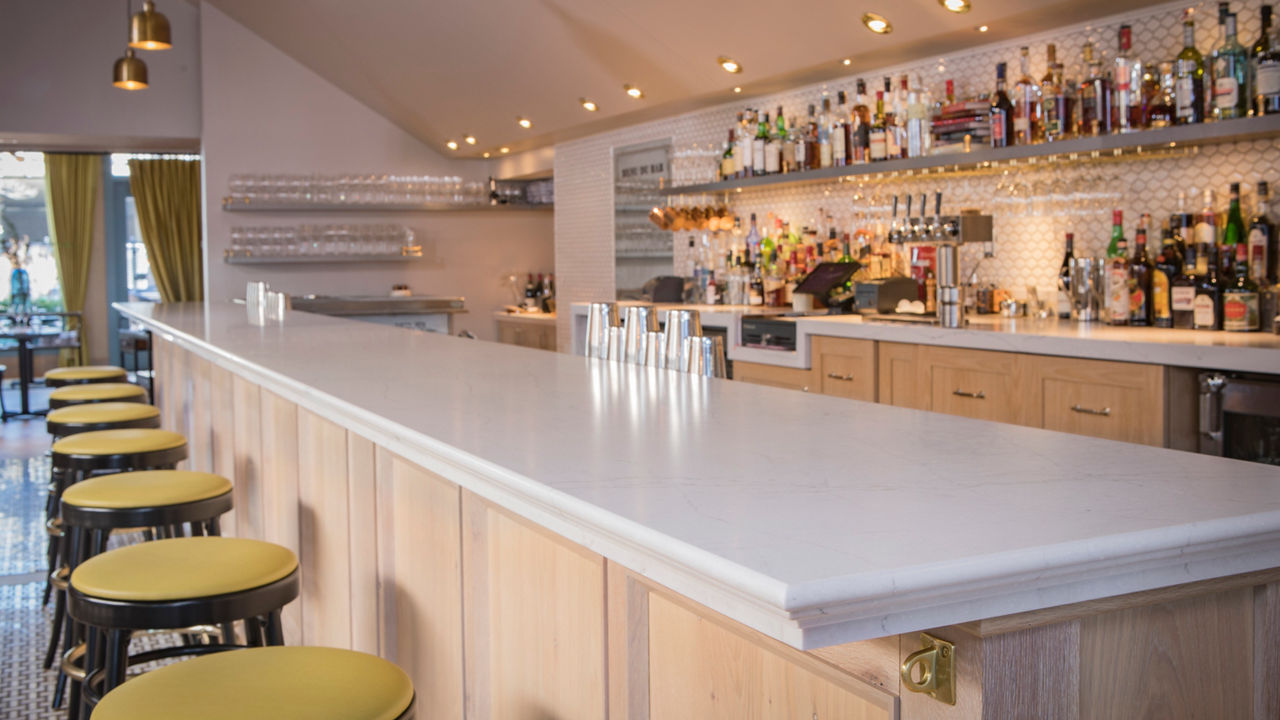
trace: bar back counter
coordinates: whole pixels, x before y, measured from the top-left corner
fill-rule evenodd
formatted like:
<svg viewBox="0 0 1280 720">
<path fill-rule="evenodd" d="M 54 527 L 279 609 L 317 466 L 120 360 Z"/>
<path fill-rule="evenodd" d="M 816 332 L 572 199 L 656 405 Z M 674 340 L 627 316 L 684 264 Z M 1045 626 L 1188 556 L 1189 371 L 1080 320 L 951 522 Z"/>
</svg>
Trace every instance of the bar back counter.
<svg viewBox="0 0 1280 720">
<path fill-rule="evenodd" d="M 776 389 L 300 313 L 268 326 L 251 325 L 240 305 L 118 305 L 154 334 L 157 394 L 164 419 L 190 439 L 190 467 L 234 478 L 236 509 L 224 532 L 282 543 L 298 552 L 302 566 L 302 599 L 285 610 L 286 641 L 377 652 L 412 674 L 422 717 L 515 719 L 815 718 L 819 719 L 1020 718 L 1280 718 L 1280 468 L 1106 440 Z"/>
</svg>

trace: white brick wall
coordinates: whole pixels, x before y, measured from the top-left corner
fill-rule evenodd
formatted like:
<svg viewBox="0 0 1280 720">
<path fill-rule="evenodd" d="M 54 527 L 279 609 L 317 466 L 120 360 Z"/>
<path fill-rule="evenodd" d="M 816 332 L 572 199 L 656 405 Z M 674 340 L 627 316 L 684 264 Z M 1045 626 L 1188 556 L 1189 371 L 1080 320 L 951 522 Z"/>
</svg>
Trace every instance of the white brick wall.
<svg viewBox="0 0 1280 720">
<path fill-rule="evenodd" d="M 1063 232 L 1075 232 L 1078 254 L 1100 254 L 1108 239 L 1112 206 L 1123 209 L 1129 238 L 1141 212 L 1151 213 L 1157 225 L 1175 209 L 1178 191 L 1186 191 L 1191 212 L 1200 208 L 1197 192 L 1210 187 L 1224 203 L 1229 182 L 1239 181 L 1250 189 L 1261 179 L 1280 186 L 1280 141 L 1268 140 L 1202 147 L 1197 154 L 1178 158 L 1086 165 L 1021 166 L 1013 172 L 945 178 L 868 178 L 860 183 L 828 183 L 746 190 L 729 197 L 736 214 L 776 212 L 798 225 L 808 224 L 820 208 L 831 210 L 839 221 L 866 209 L 866 197 L 943 189 L 945 208 L 976 207 L 996 215 L 997 257 L 982 264 L 980 279 L 1021 292 L 1028 285 L 1051 287 L 1062 255 Z M 1016 79 L 1020 46 L 1030 47 L 1031 75 L 1037 78 L 1044 73 L 1046 44 L 1053 41 L 1068 78 L 1082 77 L 1082 44 L 1092 41 L 1106 68 L 1115 54 L 1118 29 L 1123 22 L 1132 25 L 1133 55 L 1148 63 L 1171 60 L 1182 46 L 1181 11 L 1187 3 L 1171 3 L 924 61 L 858 72 L 836 81 L 812 85 L 765 97 L 735 98 L 724 105 L 557 145 L 555 166 L 557 275 L 559 299 L 565 309 L 573 301 L 612 299 L 614 293 L 612 185 L 612 148 L 669 137 L 675 149 L 696 144 L 722 143 L 739 110 L 750 105 L 773 113 L 780 104 L 787 116 L 805 114 L 808 104 L 819 102 L 822 90 L 852 92 L 857 77 L 865 78 L 870 89 L 884 76 L 920 75 L 936 97 L 942 95 L 945 79 L 954 79 L 957 96 L 975 95 L 993 88 L 995 63 L 1005 61 Z M 1055 190 L 1101 189 L 1112 196 L 1083 213 L 1075 202 L 1037 208 L 1011 202 L 1011 192 L 1038 186 Z M 1217 37 L 1217 2 L 1203 1 L 1192 5 L 1197 10 L 1197 47 L 1207 56 Z M 1235 1 L 1230 8 L 1238 14 L 1240 43 L 1250 46 L 1260 33 L 1259 0 Z M 686 268 L 687 235 L 676 234 L 674 269 Z M 962 270 L 966 273 L 980 250 L 965 247 Z M 567 320 L 560 323 L 560 347 L 569 347 Z"/>
</svg>

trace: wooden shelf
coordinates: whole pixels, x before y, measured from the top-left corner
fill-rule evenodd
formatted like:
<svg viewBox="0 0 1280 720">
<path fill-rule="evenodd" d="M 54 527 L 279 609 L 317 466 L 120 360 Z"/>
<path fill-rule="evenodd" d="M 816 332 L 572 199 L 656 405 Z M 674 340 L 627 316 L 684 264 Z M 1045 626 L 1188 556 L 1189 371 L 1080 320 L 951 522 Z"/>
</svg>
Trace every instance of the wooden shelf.
<svg viewBox="0 0 1280 720">
<path fill-rule="evenodd" d="M 355 255 L 351 254 L 336 254 L 332 255 L 261 256 L 224 256 L 224 263 L 231 264 L 288 264 L 359 263 L 384 263 L 405 262 L 421 260 L 422 255 L 378 254 Z"/>
<path fill-rule="evenodd" d="M 370 211 L 393 212 L 494 212 L 547 211 L 555 209 L 553 204 L 474 204 L 429 203 L 421 204 L 343 203 L 290 203 L 268 202 L 243 202 L 224 199 L 222 209 L 229 212 L 365 212 Z"/>
<path fill-rule="evenodd" d="M 743 188 L 757 188 L 837 180 L 841 178 L 880 175 L 894 172 L 934 170 L 947 171 L 968 169 L 990 163 L 1039 158 L 1087 159 L 1106 156 L 1113 151 L 1162 149 L 1177 146 L 1198 146 L 1280 136 L 1280 114 L 1267 116 L 1170 127 L 1122 134 L 1077 138 L 1048 143 L 1000 148 L 981 147 L 967 152 L 826 168 L 798 172 L 668 188 L 661 191 L 664 195 L 722 192 Z"/>
</svg>

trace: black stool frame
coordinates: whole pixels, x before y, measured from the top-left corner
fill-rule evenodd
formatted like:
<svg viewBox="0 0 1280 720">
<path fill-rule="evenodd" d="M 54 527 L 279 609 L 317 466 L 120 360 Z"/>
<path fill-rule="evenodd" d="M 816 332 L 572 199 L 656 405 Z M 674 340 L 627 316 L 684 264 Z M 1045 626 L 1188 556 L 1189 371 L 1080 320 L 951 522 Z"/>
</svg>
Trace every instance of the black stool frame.
<svg viewBox="0 0 1280 720">
<path fill-rule="evenodd" d="M 80 433 L 116 429 L 158 429 L 161 424 L 161 418 L 157 415 L 152 417 L 139 418 L 131 420 L 113 421 L 94 423 L 58 422 L 47 420 L 46 425 L 47 431 L 55 441 L 62 438 Z"/>
<path fill-rule="evenodd" d="M 75 385 L 83 385 L 99 383 L 118 382 L 127 382 L 127 372 L 122 369 L 121 375 L 96 378 L 71 379 L 51 378 L 45 377 L 44 383 L 46 387 L 53 388 L 63 387 Z"/>
<path fill-rule="evenodd" d="M 94 404 L 104 402 L 134 402 L 142 404 L 150 404 L 147 396 L 146 389 L 139 386 L 142 391 L 139 395 L 133 395 L 125 397 L 107 398 L 102 398 L 70 401 L 61 399 L 50 398 L 49 403 L 49 409 L 51 410 L 84 404 Z"/>
</svg>

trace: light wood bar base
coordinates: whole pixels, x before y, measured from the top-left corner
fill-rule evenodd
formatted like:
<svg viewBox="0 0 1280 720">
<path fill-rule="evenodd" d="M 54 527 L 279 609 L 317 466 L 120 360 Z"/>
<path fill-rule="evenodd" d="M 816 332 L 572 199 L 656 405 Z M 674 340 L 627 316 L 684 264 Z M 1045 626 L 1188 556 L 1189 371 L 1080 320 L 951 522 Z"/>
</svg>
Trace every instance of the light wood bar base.
<svg viewBox="0 0 1280 720">
<path fill-rule="evenodd" d="M 303 573 L 302 597 L 284 612 L 287 643 L 336 646 L 376 653 L 400 664 L 414 677 L 419 717 L 522 720 L 813 718 L 819 720 L 1014 719 L 1064 720 L 1232 718 L 1275 720 L 1280 714 L 1280 569 L 928 630 L 955 645 L 958 682 L 955 706 L 904 689 L 899 664 L 921 645 L 918 632 L 802 652 L 718 614 L 415 465 L 344 426 L 342 418 L 321 416 L 170 342 L 156 338 L 157 399 L 167 428 L 188 434 L 192 469 L 222 473 L 234 479 L 236 509 L 223 525 L 227 534 L 271 540 L 298 551 Z"/>
</svg>

